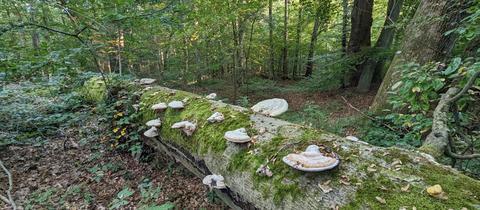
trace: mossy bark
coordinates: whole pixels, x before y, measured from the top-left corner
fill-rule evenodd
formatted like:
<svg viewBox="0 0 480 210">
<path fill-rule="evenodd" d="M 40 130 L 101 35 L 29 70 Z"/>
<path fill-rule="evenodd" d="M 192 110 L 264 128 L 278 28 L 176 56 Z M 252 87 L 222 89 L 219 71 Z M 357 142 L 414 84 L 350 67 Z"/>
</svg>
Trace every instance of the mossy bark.
<svg viewBox="0 0 480 210">
<path fill-rule="evenodd" d="M 415 206 L 420 209 L 459 209 L 463 207 L 474 209 L 480 207 L 480 182 L 464 175 L 448 167 L 435 163 L 431 157 L 416 151 L 409 151 L 396 148 L 381 148 L 363 143 L 350 141 L 344 138 L 306 127 L 253 113 L 243 108 L 205 99 L 197 95 L 161 87 L 155 87 L 144 92 L 141 98 L 140 111 L 145 121 L 160 117 L 163 122 L 159 138 L 144 140 L 159 151 L 174 157 L 196 175 L 200 177 L 210 174 L 222 174 L 229 189 L 219 191 L 232 207 L 247 209 L 328 209 L 337 206 L 344 209 L 396 209 Z M 334 170 L 316 173 L 304 173 L 286 166 L 280 159 L 288 153 L 304 150 L 308 144 L 322 144 L 328 146 L 341 157 L 341 164 Z M 250 135 L 255 137 L 255 144 L 248 146 L 226 142 L 223 137 L 225 131 L 240 128 L 245 127 Z M 186 99 L 188 100 L 183 111 L 168 110 L 163 113 L 154 113 L 149 107 L 155 103 Z M 178 130 L 169 128 L 174 123 L 183 120 L 195 121 L 198 125 L 194 135 L 187 137 Z M 425 187 L 440 183 L 449 198 L 445 200 L 430 197 L 425 191 Z M 226 118 L 223 123 L 211 124 L 205 120 L 215 111 L 223 112 Z M 267 164 L 273 172 L 273 177 L 260 177 L 254 173 L 261 164 Z M 333 191 L 326 193 L 322 191 L 318 184 L 329 181 Z M 377 196 L 386 199 L 386 205 L 375 200 Z M 409 184 L 409 189 L 405 192 L 400 189 Z"/>
</svg>

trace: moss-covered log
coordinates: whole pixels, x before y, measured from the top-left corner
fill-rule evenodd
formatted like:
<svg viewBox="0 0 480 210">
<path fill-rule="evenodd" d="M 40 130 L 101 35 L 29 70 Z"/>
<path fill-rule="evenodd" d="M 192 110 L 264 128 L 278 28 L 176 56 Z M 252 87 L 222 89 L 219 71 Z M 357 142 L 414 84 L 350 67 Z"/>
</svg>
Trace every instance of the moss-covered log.
<svg viewBox="0 0 480 210">
<path fill-rule="evenodd" d="M 247 109 L 209 100 L 191 93 L 160 87 L 154 87 L 143 91 L 140 101 L 140 111 L 144 122 L 159 117 L 163 120 L 159 138 L 153 139 L 144 138 L 147 143 L 162 152 L 173 157 L 200 178 L 210 174 L 222 174 L 229 189 L 217 191 L 230 206 L 245 209 L 328 209 L 338 207 L 342 209 L 395 209 L 414 206 L 418 209 L 460 209 L 464 207 L 471 209 L 480 208 L 480 182 L 464 175 L 449 167 L 437 164 L 431 156 L 415 151 L 409 151 L 397 148 L 383 148 L 353 141 L 321 131 L 253 113 Z M 333 151 L 340 154 L 341 164 L 333 170 L 316 173 L 306 173 L 290 168 L 281 161 L 282 157 L 291 152 L 304 150 L 308 144 L 322 144 L 331 147 Z M 223 139 L 225 131 L 237 129 L 244 126 L 250 135 L 255 137 L 255 144 L 249 146 L 230 143 Z M 188 99 L 185 108 L 179 111 L 169 109 L 161 113 L 156 113 L 149 108 L 156 103 Z M 192 136 L 187 137 L 179 130 L 170 128 L 172 124 L 184 120 L 195 121 L 198 128 Z M 447 195 L 447 199 L 434 198 L 426 193 L 425 188 L 439 183 Z M 261 177 L 256 174 L 256 169 L 263 164 L 267 164 L 273 172 L 273 177 Z M 222 123 L 207 123 L 206 119 L 215 111 L 223 112 L 225 119 Z M 329 181 L 330 192 L 323 191 L 320 185 Z"/>
</svg>

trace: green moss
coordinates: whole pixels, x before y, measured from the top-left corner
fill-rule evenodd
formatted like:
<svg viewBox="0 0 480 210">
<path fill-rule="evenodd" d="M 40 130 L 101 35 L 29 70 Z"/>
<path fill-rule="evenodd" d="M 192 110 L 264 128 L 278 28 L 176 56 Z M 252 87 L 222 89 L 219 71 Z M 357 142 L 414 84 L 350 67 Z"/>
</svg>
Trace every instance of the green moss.
<svg viewBox="0 0 480 210">
<path fill-rule="evenodd" d="M 105 100 L 106 98 L 107 93 L 106 86 L 102 78 L 98 77 L 92 77 L 84 83 L 83 87 L 81 88 L 80 93 L 86 100 L 93 102 L 100 102 Z"/>
<path fill-rule="evenodd" d="M 464 207 L 471 209 L 475 209 L 475 205 L 480 205 L 480 184 L 476 181 L 470 178 L 460 174 L 454 174 L 438 166 L 430 165 L 411 165 L 409 166 L 403 166 L 406 174 L 417 176 L 423 178 L 423 183 L 414 182 L 409 184 L 411 185 L 409 192 L 403 192 L 400 188 L 410 183 L 403 181 L 404 182 L 395 182 L 384 176 L 379 173 L 372 173 L 366 181 L 362 183 L 351 203 L 345 206 L 341 209 L 362 209 L 366 207 L 373 209 L 398 209 L 401 207 L 406 207 L 410 208 L 414 206 L 418 209 L 460 209 Z M 425 192 L 425 188 L 436 184 L 440 184 L 448 197 L 448 199 L 444 200 L 432 197 Z M 380 197 L 386 200 L 386 204 L 382 204 L 376 200 L 376 196 Z"/>
<path fill-rule="evenodd" d="M 183 91 L 178 91 L 174 94 L 170 94 L 155 88 L 148 91 L 142 95 L 141 100 L 140 108 L 144 122 L 159 117 L 162 119 L 162 126 L 160 130 L 161 136 L 166 140 L 173 141 L 177 144 L 187 149 L 192 152 L 197 152 L 201 154 L 211 151 L 216 153 L 224 151 L 227 146 L 226 141 L 223 137 L 225 132 L 243 127 L 248 129 L 252 126 L 250 124 L 249 113 L 241 113 L 229 108 L 217 108 L 213 110 L 210 102 L 202 98 L 198 98 L 194 95 Z M 163 113 L 158 114 L 149 108 L 154 104 L 162 102 L 167 103 L 174 100 L 182 100 L 185 98 L 189 98 L 188 102 L 183 110 L 179 111 L 168 109 Z M 193 135 L 189 137 L 185 136 L 181 130 L 171 128 L 172 124 L 186 120 L 197 123 L 197 128 Z M 225 119 L 222 123 L 208 123 L 206 119 L 215 111 L 223 112 Z"/>
</svg>

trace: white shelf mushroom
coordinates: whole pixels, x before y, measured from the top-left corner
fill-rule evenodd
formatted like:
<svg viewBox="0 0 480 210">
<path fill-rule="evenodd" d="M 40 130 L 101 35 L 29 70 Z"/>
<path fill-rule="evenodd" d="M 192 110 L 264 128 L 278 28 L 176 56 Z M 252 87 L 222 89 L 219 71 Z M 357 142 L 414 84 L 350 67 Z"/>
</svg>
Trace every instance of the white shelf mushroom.
<svg viewBox="0 0 480 210">
<path fill-rule="evenodd" d="M 245 128 L 240 128 L 232 131 L 227 131 L 224 136 L 225 139 L 231 142 L 238 143 L 246 143 L 251 141 L 250 135 L 249 137 Z"/>
<path fill-rule="evenodd" d="M 205 97 L 206 99 L 213 100 L 217 97 L 217 94 L 215 93 L 211 93 Z"/>
<path fill-rule="evenodd" d="M 207 119 L 208 122 L 213 123 L 217 122 L 221 122 L 225 119 L 223 114 L 219 112 L 216 112 L 213 114 L 208 118 Z"/>
<path fill-rule="evenodd" d="M 224 177 L 220 175 L 212 174 L 213 175 L 208 175 L 202 180 L 203 184 L 207 185 L 208 186 L 212 189 L 212 188 L 219 189 L 225 189 L 226 187 L 225 183 L 224 182 Z"/>
<path fill-rule="evenodd" d="M 139 83 L 142 85 L 149 85 L 155 82 L 156 80 L 157 79 L 147 78 L 143 78 L 139 80 Z"/>
<path fill-rule="evenodd" d="M 181 129 L 187 136 L 191 136 L 194 132 L 196 129 L 196 124 L 188 121 L 180 121 L 182 122 L 178 122 L 172 125 L 171 128 L 177 129 Z"/>
<path fill-rule="evenodd" d="M 153 105 L 152 104 L 151 109 L 152 109 L 156 111 L 162 111 L 168 108 L 168 106 L 164 103 L 158 103 Z"/>
<path fill-rule="evenodd" d="M 160 127 L 161 125 L 161 120 L 159 119 L 153 119 L 155 120 L 151 120 L 147 122 L 146 121 L 146 126 L 153 127 Z"/>
<path fill-rule="evenodd" d="M 158 131 L 156 127 L 151 127 L 150 129 L 144 132 L 144 136 L 151 138 L 153 138 L 157 136 L 158 136 Z"/>
<path fill-rule="evenodd" d="M 168 106 L 169 107 L 173 109 L 183 109 L 184 107 L 184 103 L 181 101 L 173 101 L 169 103 Z"/>
<path fill-rule="evenodd" d="M 282 159 L 284 163 L 298 170 L 309 172 L 316 172 L 323 171 L 331 169 L 335 167 L 339 164 L 339 160 L 337 155 L 332 152 L 331 155 L 327 155 L 321 152 L 320 151 L 318 145 L 309 145 L 305 151 L 299 154 L 289 154 Z M 333 155 L 335 157 L 329 157 Z"/>
<path fill-rule="evenodd" d="M 251 108 L 253 111 L 264 115 L 271 116 L 277 116 L 287 111 L 288 109 L 288 104 L 286 100 L 277 98 L 273 98 L 275 99 L 270 99 L 262 101 L 258 103 Z"/>
</svg>

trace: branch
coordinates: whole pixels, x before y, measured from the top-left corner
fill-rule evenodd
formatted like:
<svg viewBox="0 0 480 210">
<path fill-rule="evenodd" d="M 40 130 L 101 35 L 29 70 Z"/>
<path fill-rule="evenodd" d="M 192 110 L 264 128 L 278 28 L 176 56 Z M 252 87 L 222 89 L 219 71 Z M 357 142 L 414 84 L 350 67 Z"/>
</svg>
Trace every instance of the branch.
<svg viewBox="0 0 480 210">
<path fill-rule="evenodd" d="M 474 84 L 476 79 L 480 76 L 480 71 L 476 71 L 468 81 L 466 85 L 464 86 L 460 92 L 459 92 L 453 97 L 449 100 L 449 103 L 454 103 L 458 100 L 459 100 L 461 96 L 467 92 L 473 85 Z"/>
<path fill-rule="evenodd" d="M 7 175 L 8 176 L 8 180 L 9 186 L 7 192 L 6 191 L 8 198 L 9 204 L 12 206 L 13 210 L 16 210 L 17 208 L 17 207 L 12 197 L 11 193 L 13 186 L 12 176 L 11 174 L 4 165 L 2 161 L 0 159 L 0 166 Z M 3 197 L 2 200 L 5 198 L 2 196 Z"/>
<path fill-rule="evenodd" d="M 351 108 L 363 115 L 370 119 L 370 120 L 381 123 L 384 126 L 391 130 L 396 132 L 397 130 L 390 126 L 382 122 L 380 122 L 376 119 L 369 115 L 363 112 L 357 108 L 355 107 L 347 101 L 345 97 L 341 96 L 341 97 L 346 104 Z"/>
<path fill-rule="evenodd" d="M 464 155 L 458 154 L 453 152 L 451 146 L 449 145 L 447 145 L 447 152 L 446 150 L 447 155 L 453 158 L 458 159 L 471 159 L 480 158 L 480 154 L 479 153 Z"/>
</svg>

